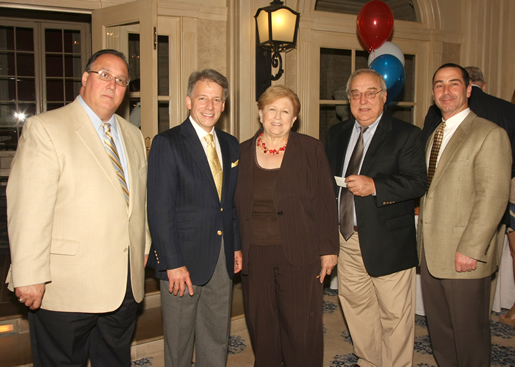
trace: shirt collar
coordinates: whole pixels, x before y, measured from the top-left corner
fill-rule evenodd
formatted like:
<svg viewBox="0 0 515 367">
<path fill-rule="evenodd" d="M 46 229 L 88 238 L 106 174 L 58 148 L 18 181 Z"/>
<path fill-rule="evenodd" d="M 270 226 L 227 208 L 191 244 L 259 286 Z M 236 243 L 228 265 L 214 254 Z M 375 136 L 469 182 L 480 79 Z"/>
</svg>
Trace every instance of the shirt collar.
<svg viewBox="0 0 515 367">
<path fill-rule="evenodd" d="M 214 126 L 211 131 L 209 133 L 204 130 L 190 115 L 189 118 L 200 140 L 202 141 L 206 135 L 210 134 L 214 135 L 213 136 L 215 142 L 217 138 L 216 136 L 215 129 Z"/>
<path fill-rule="evenodd" d="M 87 104 L 82 98 L 79 94 L 78 99 L 82 106 L 85 110 L 94 126 L 95 130 L 103 129 L 102 124 L 104 123 L 96 114 Z M 116 121 L 115 114 L 113 114 L 108 122 L 109 123 L 111 124 L 111 131 L 115 133 L 116 134 L 118 134 L 117 124 Z"/>
<path fill-rule="evenodd" d="M 456 127 L 461 124 L 461 123 L 467 116 L 470 112 L 470 108 L 466 108 L 466 109 L 453 116 L 447 120 L 445 120 L 446 125 L 446 129 L 450 129 Z"/>
<path fill-rule="evenodd" d="M 383 115 L 383 113 L 381 113 L 381 115 L 370 125 L 369 125 L 367 130 L 365 131 L 368 132 L 374 132 L 377 127 Z M 358 130 L 362 127 L 361 126 L 356 119 L 355 122 L 354 128 Z"/>
</svg>

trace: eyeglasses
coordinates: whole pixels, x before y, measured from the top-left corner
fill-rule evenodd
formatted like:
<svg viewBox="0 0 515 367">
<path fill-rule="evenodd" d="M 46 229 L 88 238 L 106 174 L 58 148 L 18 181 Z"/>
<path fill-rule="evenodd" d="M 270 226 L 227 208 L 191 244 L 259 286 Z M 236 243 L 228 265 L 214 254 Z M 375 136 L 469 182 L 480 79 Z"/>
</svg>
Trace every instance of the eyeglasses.
<svg viewBox="0 0 515 367">
<path fill-rule="evenodd" d="M 115 77 L 111 74 L 105 71 L 101 70 L 99 71 L 86 71 L 89 73 L 96 73 L 99 79 L 108 82 L 112 80 L 114 78 L 116 84 L 122 87 L 127 87 L 129 84 L 130 80 L 128 80 L 124 78 Z"/>
<path fill-rule="evenodd" d="M 354 92 L 350 93 L 350 97 L 354 100 L 360 100 L 362 95 L 363 95 L 367 98 L 365 99 L 374 99 L 378 93 L 382 92 L 382 90 L 377 90 L 379 91 L 369 91 L 361 93 L 362 92 Z"/>
</svg>

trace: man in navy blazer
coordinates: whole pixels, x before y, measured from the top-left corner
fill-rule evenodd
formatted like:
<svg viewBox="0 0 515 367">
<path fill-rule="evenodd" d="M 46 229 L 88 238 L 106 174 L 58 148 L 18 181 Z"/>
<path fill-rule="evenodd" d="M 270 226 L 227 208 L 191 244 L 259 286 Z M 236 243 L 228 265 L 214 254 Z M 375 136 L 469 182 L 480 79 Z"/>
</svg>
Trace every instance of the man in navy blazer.
<svg viewBox="0 0 515 367">
<path fill-rule="evenodd" d="M 327 152 L 333 174 L 345 181 L 347 187 L 337 187 L 336 194 L 341 205 L 345 189 L 352 194 L 349 224 L 343 215 L 340 220 L 340 253 L 338 263 L 339 297 L 354 345 L 354 352 L 359 358 L 357 366 L 411 366 L 413 357 L 415 300 L 415 268 L 418 262 L 414 213 L 414 200 L 424 194 L 426 186 L 426 170 L 424 149 L 419 128 L 389 116 L 383 111 L 387 95 L 383 77 L 372 69 L 361 69 L 354 72 L 349 79 L 347 86 L 351 112 L 354 117 L 331 128 L 327 138 Z M 363 156 L 354 160 L 354 149 L 363 137 Z M 360 166 L 356 174 L 348 174 L 347 168 L 356 160 Z M 344 204 L 340 209 L 340 215 L 348 207 Z"/>
<path fill-rule="evenodd" d="M 191 115 L 181 125 L 159 134 L 154 138 L 149 157 L 148 188 L 148 220 L 153 241 L 149 261 L 161 283 L 161 300 L 164 326 L 165 346 L 165 366 L 170 367 L 191 367 L 194 341 L 196 345 L 195 363 L 197 367 L 210 366 L 225 366 L 230 328 L 230 315 L 233 275 L 241 270 L 242 261 L 239 228 L 234 198 L 238 172 L 239 144 L 236 138 L 214 127 L 224 109 L 228 88 L 227 79 L 216 70 L 206 69 L 190 75 L 186 103 Z M 212 144 L 214 144 L 216 162 L 223 172 L 221 183 L 217 179 L 216 168 L 212 172 L 213 158 Z"/>
</svg>

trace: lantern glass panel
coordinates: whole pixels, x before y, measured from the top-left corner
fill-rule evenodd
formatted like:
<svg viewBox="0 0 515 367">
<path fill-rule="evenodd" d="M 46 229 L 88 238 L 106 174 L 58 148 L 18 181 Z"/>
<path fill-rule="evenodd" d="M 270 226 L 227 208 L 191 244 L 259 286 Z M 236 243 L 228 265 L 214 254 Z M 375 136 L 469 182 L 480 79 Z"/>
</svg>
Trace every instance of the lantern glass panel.
<svg viewBox="0 0 515 367">
<path fill-rule="evenodd" d="M 259 43 L 261 44 L 265 43 L 269 41 L 268 29 L 269 25 L 268 20 L 268 14 L 267 12 L 262 10 L 259 14 L 256 19 L 258 29 Z"/>
<path fill-rule="evenodd" d="M 271 13 L 272 21 L 272 40 L 281 42 L 290 43 L 294 41 L 295 30 L 296 20 L 296 15 L 287 9 L 283 8 Z"/>
</svg>

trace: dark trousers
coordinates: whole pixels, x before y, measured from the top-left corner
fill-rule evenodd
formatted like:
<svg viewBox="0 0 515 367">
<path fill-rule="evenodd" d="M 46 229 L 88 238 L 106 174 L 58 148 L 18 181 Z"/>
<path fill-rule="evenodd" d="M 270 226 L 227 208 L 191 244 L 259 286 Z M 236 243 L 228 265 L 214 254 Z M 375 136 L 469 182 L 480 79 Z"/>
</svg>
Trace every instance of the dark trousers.
<svg viewBox="0 0 515 367">
<path fill-rule="evenodd" d="M 135 328 L 137 304 L 133 296 L 130 282 L 128 280 L 126 294 L 121 306 L 117 310 L 106 313 L 83 313 L 50 311 L 42 309 L 29 312 L 29 320 L 34 367 L 64 366 L 86 367 L 89 356 L 92 367 L 129 367 L 131 363 L 130 350 L 131 339 Z"/>
<path fill-rule="evenodd" d="M 305 266 L 294 266 L 289 263 L 284 254 L 282 246 L 258 246 L 252 245 L 249 252 L 248 267 L 248 275 L 242 275 L 242 283 L 246 320 L 255 356 L 255 367 L 318 367 L 323 365 L 323 324 L 322 317 L 323 295 L 323 286 L 317 277 L 321 268 L 320 260 Z"/>
<path fill-rule="evenodd" d="M 421 276 L 424 304 L 434 356 L 439 366 L 446 367 L 481 367 L 490 366 L 491 352 L 491 340 L 489 319 L 490 315 L 490 295 L 491 277 L 476 279 L 441 279 L 435 278 L 429 273 L 425 257 L 423 252 L 421 266 Z"/>
</svg>

